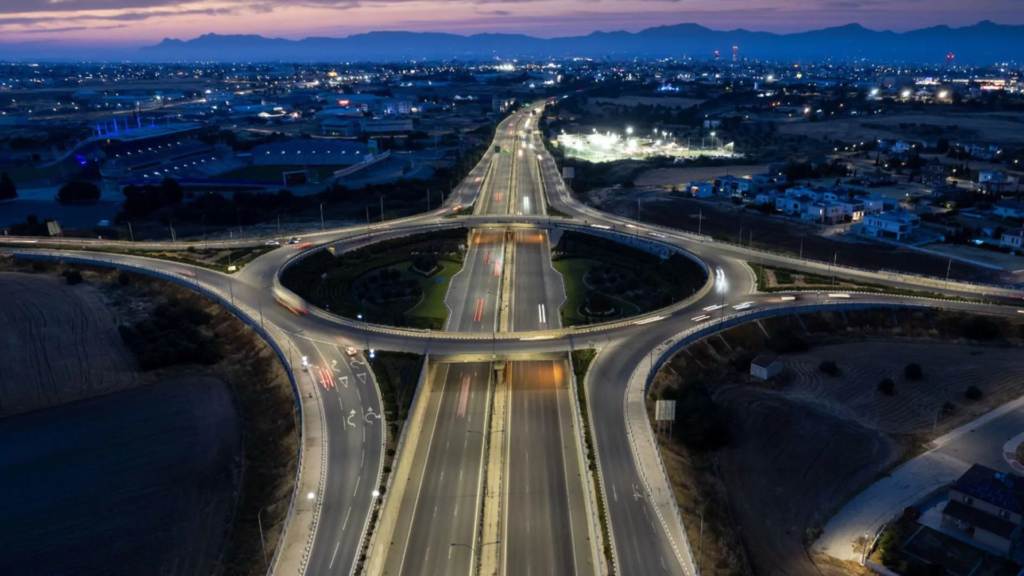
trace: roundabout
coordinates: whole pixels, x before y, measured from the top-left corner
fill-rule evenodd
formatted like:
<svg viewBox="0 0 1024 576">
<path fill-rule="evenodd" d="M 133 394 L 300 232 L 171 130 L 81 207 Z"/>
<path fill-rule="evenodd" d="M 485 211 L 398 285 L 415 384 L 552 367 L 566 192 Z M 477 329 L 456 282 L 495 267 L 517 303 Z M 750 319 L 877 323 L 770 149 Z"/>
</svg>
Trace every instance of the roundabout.
<svg viewBox="0 0 1024 576">
<path fill-rule="evenodd" d="M 271 563 L 271 572 L 309 574 L 348 573 L 389 574 L 464 573 L 501 566 L 514 573 L 556 565 L 578 574 L 696 574 L 695 563 L 644 408 L 645 392 L 659 365 L 689 342 L 743 322 L 804 311 L 861 309 L 875 307 L 945 308 L 982 314 L 1017 315 L 1021 291 L 866 270 L 838 269 L 844 276 L 909 291 L 940 293 L 949 299 L 880 293 L 760 292 L 750 263 L 821 272 L 826 264 L 753 250 L 601 213 L 579 204 L 570 195 L 537 133 L 526 134 L 534 106 L 501 122 L 492 149 L 516 151 L 488 154 L 438 210 L 404 219 L 313 234 L 308 249 L 281 248 L 258 257 L 234 274 L 129 254 L 73 251 L 42 242 L 2 250 L 19 256 L 123 268 L 166 278 L 208 295 L 234 311 L 272 343 L 291 373 L 303 423 L 303 456 L 286 534 Z M 309 258 L 339 257 L 379 243 L 428 232 L 453 232 L 471 237 L 461 271 L 448 278 L 443 301 L 450 313 L 440 327 L 399 327 L 376 323 L 317 306 L 288 289 L 280 278 Z M 706 277 L 686 298 L 631 317 L 575 326 L 562 326 L 559 311 L 569 296 L 551 261 L 550 237 L 567 232 L 601 237 L 653 253 L 677 254 L 700 267 Z M 413 352 L 429 359 L 406 431 L 424 429 L 422 439 L 404 431 L 396 458 L 418 472 L 410 479 L 384 473 L 387 426 L 372 372 L 349 350 Z M 567 351 L 594 350 L 596 355 L 582 382 L 573 378 Z M 526 413 L 541 414 L 536 422 L 554 422 L 550 432 L 563 442 L 550 442 L 520 424 Z M 553 500 L 541 502 L 509 485 L 553 490 Z M 471 495 L 456 505 L 442 478 L 458 477 L 459 493 Z M 535 460 L 489 476 L 518 457 L 520 445 Z M 328 368 L 335 386 L 327 387 L 307 368 Z M 583 430 L 590 426 L 595 459 L 587 462 Z M 590 401 L 582 409 L 574 399 L 579 388 Z M 547 216 L 547 205 L 570 218 Z M 350 277 L 364 283 L 370 269 Z M 404 533 L 396 527 L 432 527 Z M 374 288 L 362 283 L 366 302 Z M 535 559 L 516 550 L 535 549 Z M 543 395 L 533 387 L 550 382 Z M 473 214 L 451 216 L 469 206 Z M 87 243 L 98 250 L 112 243 Z"/>
</svg>

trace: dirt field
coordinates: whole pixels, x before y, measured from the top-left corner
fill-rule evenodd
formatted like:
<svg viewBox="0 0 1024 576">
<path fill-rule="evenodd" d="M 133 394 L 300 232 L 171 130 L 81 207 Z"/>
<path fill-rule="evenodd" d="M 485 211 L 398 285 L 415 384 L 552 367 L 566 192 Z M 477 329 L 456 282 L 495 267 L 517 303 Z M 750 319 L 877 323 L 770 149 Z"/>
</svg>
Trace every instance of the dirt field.
<svg viewBox="0 0 1024 576">
<path fill-rule="evenodd" d="M 666 96 L 667 97 L 649 96 L 622 96 L 617 98 L 595 97 L 588 99 L 587 108 L 593 111 L 598 109 L 599 105 L 608 104 L 630 106 L 635 106 L 639 104 L 644 104 L 650 106 L 654 106 L 658 105 L 662 106 L 687 108 L 701 104 L 706 101 L 700 99 Z"/>
<path fill-rule="evenodd" d="M 117 331 L 118 320 L 97 288 L 87 285 L 69 286 L 59 277 L 0 272 L 0 328 L 0 417 L 28 412 L 126 389 L 137 385 L 144 379 L 135 369 L 134 359 Z"/>
<path fill-rule="evenodd" d="M 640 173 L 636 180 L 636 186 L 683 186 L 695 181 L 710 181 L 717 177 L 727 174 L 739 177 L 762 173 L 766 171 L 768 166 L 764 164 L 758 165 L 747 165 L 689 168 L 663 168 L 647 170 Z"/>
<path fill-rule="evenodd" d="M 4 512 L 0 528 L 0 574 L 139 574 L 184 575 L 213 573 L 226 542 L 226 529 L 233 508 L 241 446 L 241 430 L 227 385 L 213 378 L 174 380 L 0 420 L 0 473 L 6 480 L 0 495 L 0 507 Z"/>
<path fill-rule="evenodd" d="M 800 576 L 811 574 L 834 576 L 857 573 L 857 568 L 808 553 L 806 545 L 832 512 L 884 472 L 912 454 L 926 441 L 1024 393 L 1024 363 L 1020 347 L 969 346 L 946 341 L 922 341 L 922 337 L 936 338 L 953 317 L 920 312 L 879 310 L 853 313 L 804 315 L 802 325 L 793 317 L 774 318 L 741 326 L 694 344 L 671 359 L 657 376 L 655 394 L 666 386 L 692 386 L 698 380 L 708 387 L 716 403 L 726 412 L 731 439 L 727 447 L 712 453 L 693 451 L 676 442 L 663 442 L 662 448 L 692 542 L 696 542 L 700 511 L 705 515 L 705 575 L 713 576 L 751 573 L 761 575 Z M 781 341 L 786 334 L 797 334 L 807 342 L 822 343 L 806 351 L 781 355 L 786 367 L 778 383 L 750 382 L 743 361 Z M 908 362 L 920 362 L 926 376 L 919 382 L 904 381 L 903 369 Z M 969 381 L 985 391 L 982 402 L 968 403 L 962 394 Z M 876 391 L 877 382 L 886 376 L 896 381 L 896 396 L 888 397 Z M 835 360 L 841 373 L 833 378 L 818 371 L 821 360 Z M 946 400 L 957 405 L 952 416 L 935 417 Z M 886 337 L 896 327 L 913 339 Z M 1006 333 L 1019 333 L 1020 327 L 1007 326 Z M 742 560 L 749 556 L 750 568 Z"/>
<path fill-rule="evenodd" d="M 838 251 L 838 264 L 869 269 L 890 269 L 944 278 L 949 260 L 900 247 L 847 237 L 841 241 L 820 235 L 822 228 L 779 216 L 767 216 L 725 203 L 702 201 L 672 196 L 667 193 L 600 189 L 581 195 L 581 199 L 597 208 L 635 219 L 637 210 L 636 197 L 643 197 L 642 220 L 690 232 L 698 232 L 698 209 L 703 211 L 702 233 L 723 240 L 735 243 L 739 241 L 739 233 L 743 230 L 743 244 L 748 244 L 752 228 L 754 247 L 796 255 L 802 253 L 804 258 L 830 262 Z M 950 271 L 950 278 L 980 282 L 1018 282 L 1017 277 L 994 270 L 954 262 Z"/>
<path fill-rule="evenodd" d="M 850 118 L 832 121 L 779 123 L 778 128 L 780 133 L 822 138 L 826 136 L 846 142 L 867 141 L 877 137 L 881 139 L 921 138 L 900 129 L 899 123 L 912 123 L 948 127 L 957 126 L 960 130 L 970 135 L 966 138 L 980 142 L 1015 144 L 1024 143 L 1024 114 L 1005 112 L 1007 113 L 955 114 L 906 114 L 872 117 L 868 119 Z M 885 126 L 885 128 L 867 127 L 865 123 Z M 963 138 L 952 138 L 958 141 Z"/>
</svg>

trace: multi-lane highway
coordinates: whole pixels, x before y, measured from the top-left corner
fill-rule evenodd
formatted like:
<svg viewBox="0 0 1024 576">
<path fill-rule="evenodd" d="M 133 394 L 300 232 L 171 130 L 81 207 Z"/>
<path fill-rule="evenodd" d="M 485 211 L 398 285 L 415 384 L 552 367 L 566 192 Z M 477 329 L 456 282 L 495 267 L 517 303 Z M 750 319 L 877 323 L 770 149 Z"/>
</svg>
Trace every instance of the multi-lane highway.
<svg viewBox="0 0 1024 576">
<path fill-rule="evenodd" d="M 131 255 L 31 248 L 49 244 L 39 240 L 4 251 L 113 265 L 167 277 L 220 297 L 266 326 L 278 343 L 307 358 L 310 369 L 295 376 L 315 384 L 326 430 L 323 484 L 315 496 L 319 509 L 306 574 L 350 573 L 356 562 L 380 477 L 384 430 L 378 395 L 360 355 L 348 356 L 345 346 L 486 358 L 559 351 L 591 345 L 601 348 L 586 384 L 616 563 L 621 574 L 694 574 L 679 522 L 663 514 L 670 495 L 656 491 L 636 455 L 636 435 L 647 432 L 630 426 L 624 406 L 630 379 L 655 361 L 682 332 L 734 318 L 826 306 L 891 305 L 938 306 L 996 314 L 1017 314 L 1014 307 L 898 296 L 849 294 L 846 299 L 811 293 L 783 296 L 756 293 L 749 253 L 735 247 L 609 215 L 584 207 L 570 197 L 537 134 L 526 138 L 527 147 L 514 141 L 528 115 L 521 112 L 500 123 L 492 149 L 439 210 L 402 220 L 312 234 L 316 250 L 331 244 L 341 251 L 387 236 L 457 224 L 476 229 L 470 236 L 489 240 L 470 243 L 465 270 L 456 277 L 446 301 L 451 310 L 447 333 L 375 327 L 316 311 L 300 317 L 273 303 L 278 271 L 300 253 L 286 246 L 261 257 L 233 276 L 187 265 Z M 418 460 L 400 509 L 408 517 L 387 561 L 388 574 L 469 574 L 473 563 L 478 498 L 484 421 L 488 404 L 489 363 L 444 365 L 424 397 L 434 423 L 412 457 Z M 507 504 L 506 573 L 588 573 L 579 553 L 577 521 L 573 489 L 563 407 L 572 400 L 557 387 L 545 388 L 543 375 L 515 363 L 511 388 L 508 428 L 508 497 L 524 504 Z M 623 233 L 687 250 L 707 267 L 712 284 L 685 306 L 610 325 L 566 330 L 558 327 L 561 286 L 550 268 L 547 228 L 557 223 L 543 215 L 547 203 L 573 218 L 564 224 L 607 234 Z M 515 227 L 510 322 L 512 333 L 496 332 L 508 227 Z M 929 290 L 973 298 L 991 290 L 953 283 Z M 757 257 L 793 268 L 817 269 L 783 256 L 767 254 Z M 875 277 L 872 282 L 921 290 L 912 279 Z M 454 220 L 445 218 L 455 206 L 475 204 L 475 215 Z M 546 491 L 551 503 L 543 529 L 537 528 L 542 513 L 537 489 Z M 126 247 L 124 243 L 91 243 L 93 248 Z M 537 176 L 531 154 L 540 157 Z"/>
<path fill-rule="evenodd" d="M 423 435 L 413 456 L 412 477 L 402 497 L 400 515 L 384 573 L 391 575 L 445 574 L 471 576 L 476 565 L 476 529 L 479 522 L 484 440 L 487 428 L 491 368 L 489 363 L 440 364 L 435 377 L 425 392 L 427 405 Z"/>
<path fill-rule="evenodd" d="M 510 440 L 506 445 L 504 523 L 501 574 L 518 575 L 597 575 L 593 560 L 583 472 L 579 462 L 572 412 L 572 400 L 568 391 L 565 360 L 513 362 L 509 365 L 511 400 L 509 405 L 505 432 Z"/>
</svg>

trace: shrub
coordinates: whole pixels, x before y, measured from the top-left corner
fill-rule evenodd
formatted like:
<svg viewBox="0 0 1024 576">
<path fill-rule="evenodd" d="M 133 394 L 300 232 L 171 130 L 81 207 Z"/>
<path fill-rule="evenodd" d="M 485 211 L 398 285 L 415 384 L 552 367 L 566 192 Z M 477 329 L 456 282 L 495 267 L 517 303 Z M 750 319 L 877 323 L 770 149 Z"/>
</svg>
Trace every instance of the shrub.
<svg viewBox="0 0 1024 576">
<path fill-rule="evenodd" d="M 83 278 L 81 272 L 77 270 L 68 270 L 63 273 L 65 278 L 68 285 L 75 285 L 83 282 Z"/>
<path fill-rule="evenodd" d="M 890 526 L 885 532 L 879 542 L 878 547 L 880 551 L 880 559 L 883 565 L 889 568 L 896 568 L 903 559 L 902 546 L 897 531 L 894 526 Z"/>
<path fill-rule="evenodd" d="M 728 422 L 728 415 L 712 398 L 706 387 L 699 382 L 685 385 L 679 388 L 674 433 L 685 445 L 695 450 L 708 451 L 716 450 L 727 446 L 731 438 Z"/>
<path fill-rule="evenodd" d="M 907 380 L 914 381 L 920 380 L 924 377 L 923 370 L 920 364 L 914 363 L 910 363 L 905 366 L 904 375 Z"/>
<path fill-rule="evenodd" d="M 879 382 L 877 387 L 879 391 L 886 395 L 890 396 L 894 395 L 895 391 L 895 384 L 893 380 L 889 378 L 884 378 Z"/>
<path fill-rule="evenodd" d="M 981 390 L 975 385 L 970 385 L 965 392 L 965 397 L 970 400 L 975 401 L 980 400 L 983 395 Z"/>
<path fill-rule="evenodd" d="M 819 368 L 820 371 L 834 377 L 838 375 L 839 369 L 837 365 L 834 361 L 830 360 L 825 360 L 820 363 Z"/>
<path fill-rule="evenodd" d="M 118 281 L 119 285 L 124 286 L 129 286 L 131 278 L 127 272 L 121 271 L 118 276 Z"/>
<path fill-rule="evenodd" d="M 73 181 L 64 185 L 59 191 L 56 198 L 59 203 L 73 203 L 94 202 L 99 200 L 101 194 L 99 188 L 91 182 Z"/>
</svg>

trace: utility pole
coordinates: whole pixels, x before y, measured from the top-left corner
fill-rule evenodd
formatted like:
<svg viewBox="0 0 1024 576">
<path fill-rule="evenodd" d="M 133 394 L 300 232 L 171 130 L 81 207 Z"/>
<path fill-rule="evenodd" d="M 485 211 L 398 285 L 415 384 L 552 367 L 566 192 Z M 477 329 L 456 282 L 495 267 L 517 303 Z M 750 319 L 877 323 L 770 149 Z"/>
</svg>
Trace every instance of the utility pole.
<svg viewBox="0 0 1024 576">
<path fill-rule="evenodd" d="M 277 227 L 278 235 L 280 238 L 281 234 L 280 216 L 280 214 L 277 217 Z"/>
<path fill-rule="evenodd" d="M 949 279 L 951 270 L 952 259 L 950 258 L 948 263 L 946 276 L 945 283 L 945 288 L 948 288 Z"/>
<path fill-rule="evenodd" d="M 834 257 L 834 259 L 832 265 L 832 285 L 834 288 L 835 284 L 835 271 L 837 259 L 838 252 L 835 252 Z"/>
<path fill-rule="evenodd" d="M 324 220 L 323 207 L 323 203 L 321 202 L 319 206 L 320 207 L 321 225 L 321 229 L 324 230 L 325 228 Z"/>
<path fill-rule="evenodd" d="M 384 207 L 383 203 L 385 196 L 381 194 L 380 198 L 380 202 L 381 220 L 382 224 L 384 221 Z"/>
<path fill-rule="evenodd" d="M 702 235 L 701 234 L 702 226 L 702 208 L 698 208 L 698 236 Z"/>
<path fill-rule="evenodd" d="M 132 227 L 130 221 L 128 222 L 128 226 L 130 234 L 131 241 L 134 245 L 134 237 Z"/>
</svg>

